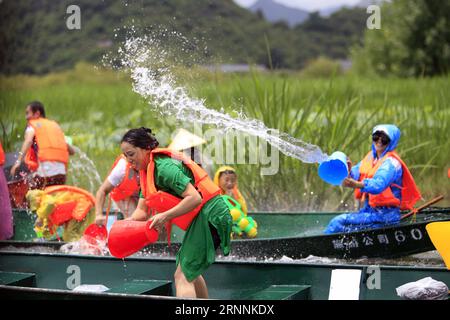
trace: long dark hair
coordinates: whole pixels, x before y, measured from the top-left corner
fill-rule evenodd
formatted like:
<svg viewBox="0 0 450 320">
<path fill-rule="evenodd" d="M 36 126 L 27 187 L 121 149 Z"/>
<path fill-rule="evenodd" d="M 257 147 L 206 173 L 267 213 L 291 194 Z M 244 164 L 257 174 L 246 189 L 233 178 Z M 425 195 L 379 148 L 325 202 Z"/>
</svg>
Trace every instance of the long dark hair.
<svg viewBox="0 0 450 320">
<path fill-rule="evenodd" d="M 151 129 L 143 127 L 139 128 L 131 129 L 126 132 L 121 141 L 121 142 L 126 142 L 136 147 L 149 150 L 154 149 L 158 147 L 159 143 L 153 134 Z"/>
</svg>

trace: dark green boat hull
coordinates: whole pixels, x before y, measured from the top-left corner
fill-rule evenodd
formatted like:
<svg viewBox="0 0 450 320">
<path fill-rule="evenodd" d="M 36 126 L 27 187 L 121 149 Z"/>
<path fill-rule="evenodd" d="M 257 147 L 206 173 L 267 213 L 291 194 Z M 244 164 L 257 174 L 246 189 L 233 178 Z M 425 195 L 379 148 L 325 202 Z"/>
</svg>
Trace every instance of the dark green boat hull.
<svg viewBox="0 0 450 320">
<path fill-rule="evenodd" d="M 321 234 L 328 222 L 339 213 L 335 212 L 303 213 L 259 212 L 250 214 L 258 223 L 258 238 L 299 237 Z M 33 225 L 37 215 L 25 210 L 13 210 L 14 224 L 14 236 L 11 240 L 30 241 L 37 237 L 33 229 Z M 176 242 L 180 242 L 183 236 L 183 232 L 174 225 L 173 230 L 172 241 Z"/>
<path fill-rule="evenodd" d="M 430 208 L 417 215 L 415 221 L 407 219 L 399 224 L 383 228 L 355 232 L 330 235 L 324 235 L 323 231 L 329 221 L 339 213 L 253 213 L 252 215 L 258 222 L 258 237 L 254 239 L 236 239 L 232 241 L 232 255 L 241 258 L 253 257 L 260 260 L 264 260 L 269 258 L 278 259 L 284 256 L 294 259 L 301 259 L 311 255 L 315 256 L 337 258 L 383 257 L 388 258 L 397 257 L 434 250 L 433 246 L 426 231 L 425 226 L 432 221 L 443 221 L 450 220 L 450 208 Z M 35 236 L 31 226 L 34 218 L 23 211 L 15 211 L 15 233 L 14 240 L 25 241 L 31 241 Z M 178 250 L 184 233 L 175 227 L 172 236 L 172 245 L 168 246 L 166 242 L 158 242 L 144 249 L 143 251 L 166 256 L 174 256 Z M 62 243 L 54 243 L 53 246 L 59 247 Z"/>
<path fill-rule="evenodd" d="M 175 269 L 175 262 L 173 258 L 129 258 L 124 261 L 110 257 L 39 253 L 26 253 L 18 251 L 5 250 L 0 247 L 0 294 L 6 298 L 57 299 L 173 299 L 174 287 L 172 282 Z M 379 299 L 384 300 L 399 299 L 395 290 L 398 286 L 427 277 L 450 284 L 450 272 L 443 268 L 423 268 L 396 266 L 383 266 L 320 264 L 306 264 L 263 262 L 235 262 L 221 261 L 213 264 L 204 275 L 212 299 L 254 299 L 260 297 L 267 299 L 281 299 L 285 298 L 323 300 L 328 299 L 330 287 L 331 274 L 333 269 L 351 269 L 362 270 L 359 299 Z M 80 284 L 102 284 L 109 288 L 131 288 L 129 292 L 124 291 L 117 293 L 106 292 L 102 293 L 77 293 L 70 290 L 73 267 L 79 270 Z M 140 281 L 145 284 L 150 281 L 163 284 L 159 287 L 159 292 L 150 290 L 146 293 L 138 294 L 132 292 L 133 285 Z M 16 283 L 8 280 L 14 272 L 29 274 L 28 282 Z M 280 293 L 280 289 L 295 291 L 296 295 Z M 379 278 L 375 286 L 372 278 L 376 271 Z M 279 288 L 272 291 L 267 288 Z"/>
</svg>

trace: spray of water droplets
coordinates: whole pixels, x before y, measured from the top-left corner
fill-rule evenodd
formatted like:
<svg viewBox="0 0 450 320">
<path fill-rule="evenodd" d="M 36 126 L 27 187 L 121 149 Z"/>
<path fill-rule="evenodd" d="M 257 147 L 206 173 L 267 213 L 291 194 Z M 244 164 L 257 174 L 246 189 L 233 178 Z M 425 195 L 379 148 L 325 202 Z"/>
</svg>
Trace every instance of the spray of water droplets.
<svg viewBox="0 0 450 320">
<path fill-rule="evenodd" d="M 89 185 L 88 190 L 93 194 L 101 184 L 102 182 L 98 172 L 95 165 L 91 159 L 82 151 L 78 147 L 74 146 L 76 152 L 73 156 L 70 162 L 68 173 L 75 185 L 80 185 L 86 178 Z"/>
<path fill-rule="evenodd" d="M 170 63 L 175 55 L 167 50 L 157 38 L 150 36 L 128 36 L 118 52 L 121 68 L 130 72 L 133 83 L 133 90 L 147 100 L 151 108 L 164 116 L 174 116 L 177 120 L 208 125 L 213 125 L 225 132 L 229 130 L 235 130 L 261 138 L 281 151 L 285 155 L 296 158 L 306 163 L 319 163 L 327 159 L 327 155 L 317 146 L 295 138 L 285 133 L 280 133 L 274 129 L 267 128 L 264 123 L 256 119 L 249 119 L 241 112 L 236 119 L 225 113 L 208 108 L 203 100 L 190 97 L 184 87 L 177 85 L 173 75 L 170 71 Z"/>
</svg>

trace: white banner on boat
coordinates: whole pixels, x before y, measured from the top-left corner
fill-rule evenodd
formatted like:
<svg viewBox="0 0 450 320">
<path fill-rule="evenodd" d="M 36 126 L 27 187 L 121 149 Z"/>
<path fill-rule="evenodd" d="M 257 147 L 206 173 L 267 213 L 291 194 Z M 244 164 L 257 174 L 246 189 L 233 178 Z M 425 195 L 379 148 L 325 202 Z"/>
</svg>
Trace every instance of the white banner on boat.
<svg viewBox="0 0 450 320">
<path fill-rule="evenodd" d="M 329 296 L 328 300 L 359 300 L 360 287 L 361 281 L 362 270 L 358 269 L 333 269 L 331 276 Z"/>
<path fill-rule="evenodd" d="M 80 285 L 73 289 L 74 292 L 98 292 L 96 293 L 103 292 L 109 290 L 109 288 L 103 285 L 99 284 L 86 284 L 84 285 Z"/>
</svg>

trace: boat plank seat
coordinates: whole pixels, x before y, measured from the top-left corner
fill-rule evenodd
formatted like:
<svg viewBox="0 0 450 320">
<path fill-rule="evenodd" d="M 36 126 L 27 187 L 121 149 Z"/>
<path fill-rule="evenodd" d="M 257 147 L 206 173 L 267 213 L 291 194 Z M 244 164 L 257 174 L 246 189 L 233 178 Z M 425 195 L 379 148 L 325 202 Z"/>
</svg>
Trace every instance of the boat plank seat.
<svg viewBox="0 0 450 320">
<path fill-rule="evenodd" d="M 18 286 L 27 287 L 34 287 L 36 279 L 35 278 L 35 274 L 33 273 L 11 272 L 0 271 L 0 285 Z"/>
<path fill-rule="evenodd" d="M 125 293 L 132 294 L 153 295 L 172 296 L 172 282 L 165 280 L 133 280 L 131 281 L 126 281 L 122 284 L 118 286 L 112 288 L 106 291 L 108 293 Z"/>
<path fill-rule="evenodd" d="M 310 290 L 311 286 L 307 285 L 272 285 L 264 289 L 256 292 L 245 298 L 251 300 L 310 300 Z"/>
</svg>

